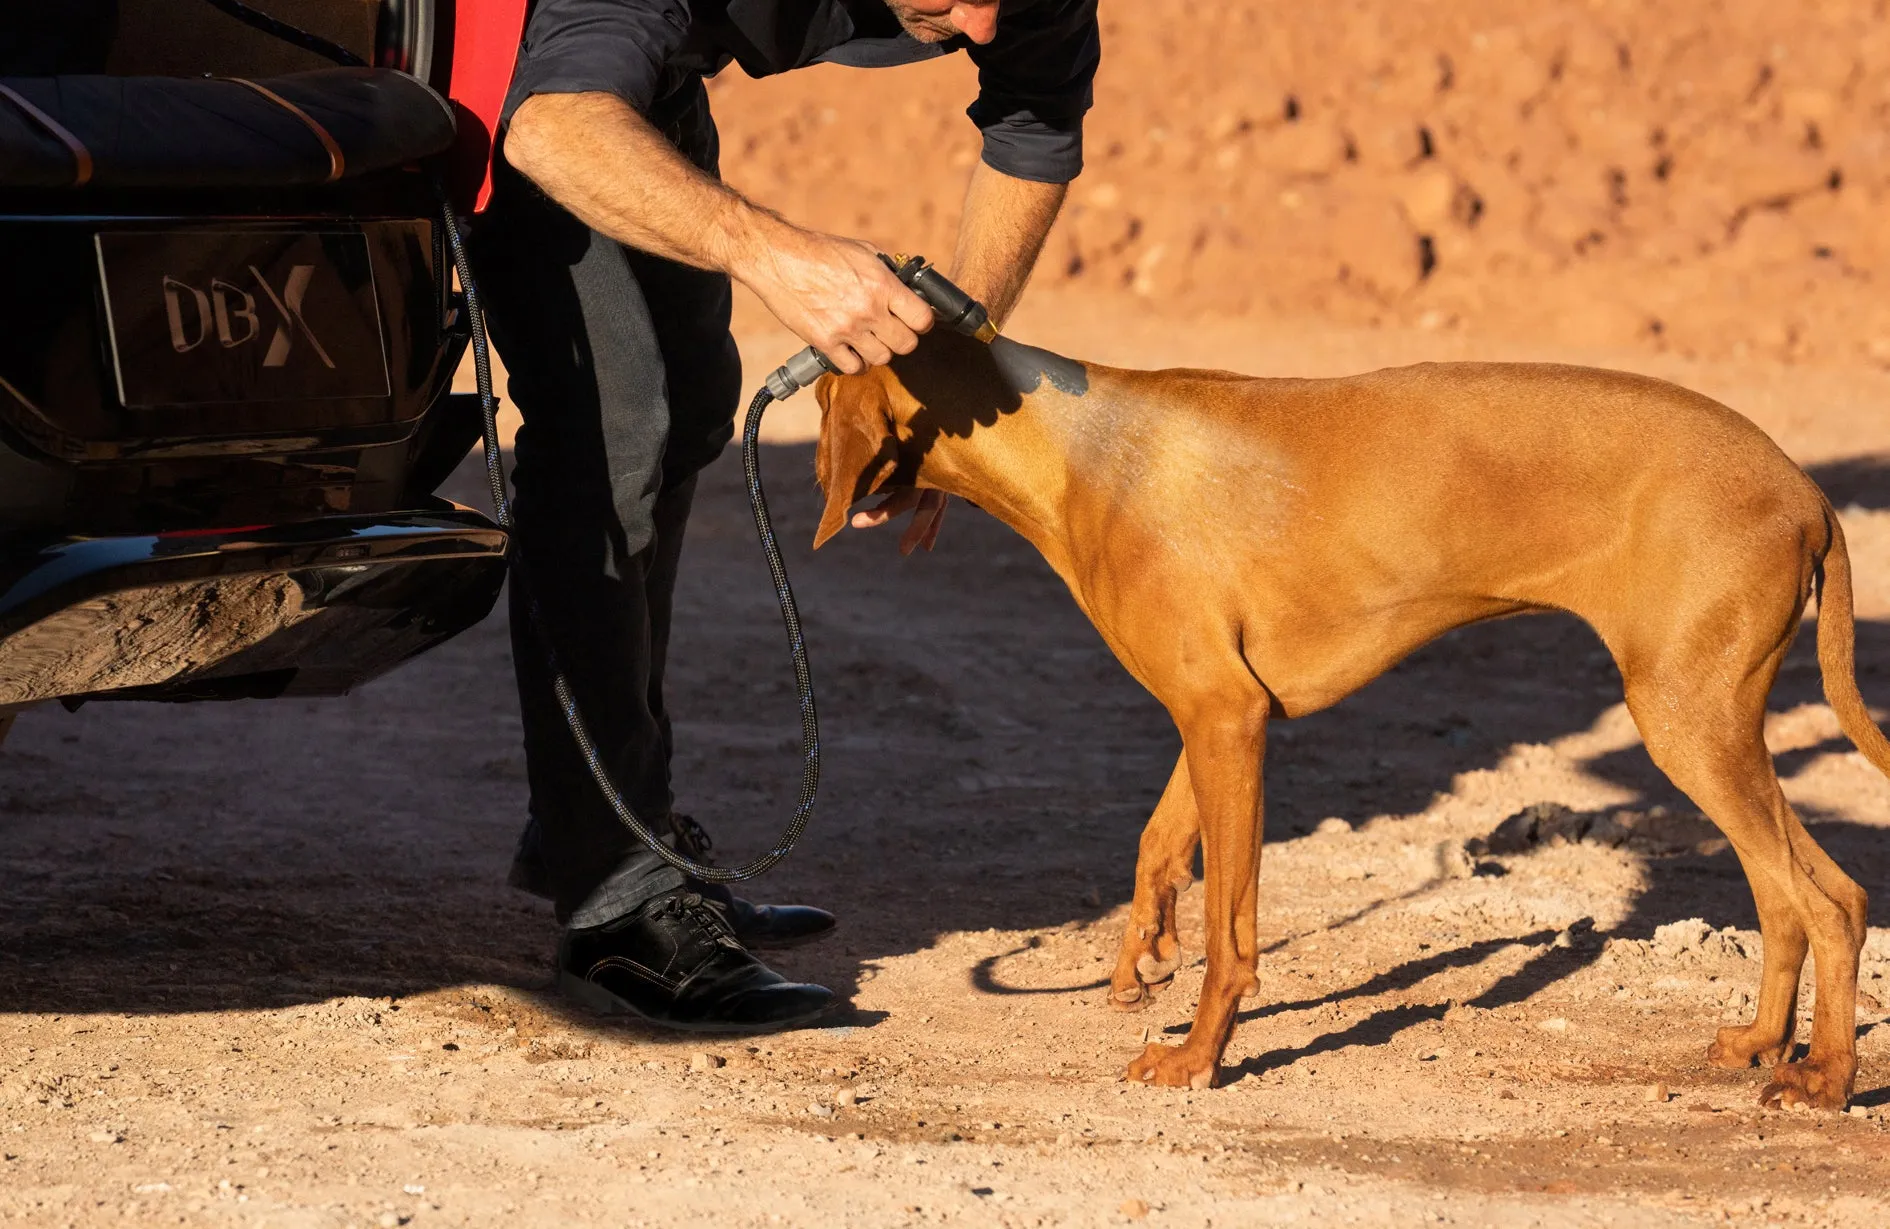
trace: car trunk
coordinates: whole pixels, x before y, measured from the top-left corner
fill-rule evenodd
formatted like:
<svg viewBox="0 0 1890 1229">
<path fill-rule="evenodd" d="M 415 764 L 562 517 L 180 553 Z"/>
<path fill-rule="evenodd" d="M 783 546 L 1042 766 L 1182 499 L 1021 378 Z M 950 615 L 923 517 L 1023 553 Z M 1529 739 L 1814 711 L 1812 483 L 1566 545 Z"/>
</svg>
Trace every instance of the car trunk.
<svg viewBox="0 0 1890 1229">
<path fill-rule="evenodd" d="M 415 80 L 451 72 L 432 0 L 257 0 L 252 6 L 347 48 L 375 67 L 350 70 L 247 26 L 201 0 L 71 0 L 0 8 L 0 231 L 0 712 L 53 698 L 191 699 L 342 692 L 483 618 L 503 581 L 505 535 L 479 514 L 431 497 L 432 489 L 475 438 L 477 406 L 447 392 L 467 335 L 443 241 L 438 184 L 452 172 L 453 111 Z"/>
</svg>

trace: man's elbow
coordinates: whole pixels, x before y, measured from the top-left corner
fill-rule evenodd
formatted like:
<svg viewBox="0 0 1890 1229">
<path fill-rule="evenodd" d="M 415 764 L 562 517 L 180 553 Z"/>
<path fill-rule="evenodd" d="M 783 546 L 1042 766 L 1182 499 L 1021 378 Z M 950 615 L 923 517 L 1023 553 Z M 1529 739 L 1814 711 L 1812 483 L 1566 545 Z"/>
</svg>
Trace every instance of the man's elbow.
<svg viewBox="0 0 1890 1229">
<path fill-rule="evenodd" d="M 533 95 L 520 104 L 507 125 L 503 139 L 503 154 L 509 164 L 528 178 L 542 185 L 544 172 L 555 161 L 556 132 L 558 128 L 558 95 Z"/>
</svg>

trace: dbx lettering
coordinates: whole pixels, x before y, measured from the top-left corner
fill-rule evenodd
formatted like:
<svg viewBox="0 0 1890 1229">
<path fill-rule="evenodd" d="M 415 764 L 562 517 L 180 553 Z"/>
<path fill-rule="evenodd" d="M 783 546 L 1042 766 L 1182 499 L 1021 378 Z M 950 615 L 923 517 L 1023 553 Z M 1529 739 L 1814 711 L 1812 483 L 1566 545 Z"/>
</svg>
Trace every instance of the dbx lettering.
<svg viewBox="0 0 1890 1229">
<path fill-rule="evenodd" d="M 212 278 L 207 292 L 169 275 L 162 276 L 161 285 L 171 346 L 178 354 L 191 352 L 213 336 L 221 347 L 232 350 L 260 339 L 264 325 L 258 313 L 258 299 L 247 290 L 221 278 Z M 316 267 L 311 264 L 292 264 L 279 292 L 253 263 L 246 268 L 277 316 L 261 365 L 266 369 L 286 366 L 298 338 L 304 341 L 325 367 L 332 370 L 337 367 L 303 314 L 303 305 Z"/>
</svg>

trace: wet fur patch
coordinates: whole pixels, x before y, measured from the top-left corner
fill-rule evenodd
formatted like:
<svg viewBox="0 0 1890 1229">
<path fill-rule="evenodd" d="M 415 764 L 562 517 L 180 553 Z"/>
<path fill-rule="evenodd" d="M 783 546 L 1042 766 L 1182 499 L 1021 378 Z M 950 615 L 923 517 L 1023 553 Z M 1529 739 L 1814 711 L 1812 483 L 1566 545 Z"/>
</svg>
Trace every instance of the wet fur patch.
<svg viewBox="0 0 1890 1229">
<path fill-rule="evenodd" d="M 1046 379 L 1053 389 L 1071 396 L 1082 396 L 1088 392 L 1087 372 L 1081 363 L 1042 349 L 1017 343 L 1000 336 L 989 345 L 997 369 L 1011 388 L 1019 394 L 1034 393 Z"/>
</svg>

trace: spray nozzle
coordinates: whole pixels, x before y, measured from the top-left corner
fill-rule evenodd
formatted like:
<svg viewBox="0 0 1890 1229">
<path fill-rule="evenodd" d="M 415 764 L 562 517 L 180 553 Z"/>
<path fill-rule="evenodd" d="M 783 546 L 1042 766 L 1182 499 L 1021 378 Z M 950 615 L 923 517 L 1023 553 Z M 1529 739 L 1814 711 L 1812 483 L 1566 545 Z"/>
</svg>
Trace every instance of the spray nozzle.
<svg viewBox="0 0 1890 1229">
<path fill-rule="evenodd" d="M 989 343 L 999 334 L 985 307 L 955 285 L 921 256 L 883 255 L 879 257 L 897 277 L 932 309 L 939 324 L 955 332 Z M 775 400 L 782 400 L 811 383 L 823 373 L 836 370 L 818 350 L 810 345 L 766 378 L 765 386 Z"/>
</svg>

